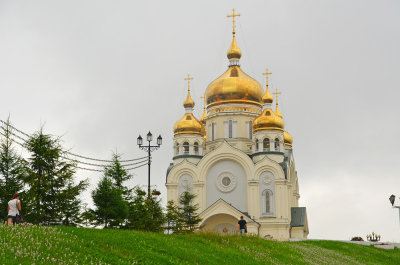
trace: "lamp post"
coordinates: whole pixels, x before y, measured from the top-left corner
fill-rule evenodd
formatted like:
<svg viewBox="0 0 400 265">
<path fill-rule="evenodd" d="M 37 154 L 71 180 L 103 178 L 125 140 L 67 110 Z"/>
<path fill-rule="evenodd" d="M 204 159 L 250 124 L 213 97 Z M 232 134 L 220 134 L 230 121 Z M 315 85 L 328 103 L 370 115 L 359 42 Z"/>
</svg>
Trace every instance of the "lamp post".
<svg viewBox="0 0 400 265">
<path fill-rule="evenodd" d="M 156 150 L 159 149 L 162 143 L 162 138 L 160 134 L 157 138 L 157 145 L 152 146 L 151 143 L 152 139 L 153 141 L 153 136 L 149 130 L 146 139 L 148 141 L 148 145 L 143 145 L 143 139 L 139 134 L 139 137 L 137 139 L 137 143 L 140 149 L 144 150 L 144 151 L 148 152 L 148 197 L 150 197 L 150 175 L 151 157 L 151 152 Z"/>
<path fill-rule="evenodd" d="M 395 195 L 392 194 L 389 198 L 389 200 L 393 208 L 395 208 L 399 209 L 399 221 L 400 219 L 400 206 L 396 206 L 394 205 L 395 201 Z"/>
</svg>

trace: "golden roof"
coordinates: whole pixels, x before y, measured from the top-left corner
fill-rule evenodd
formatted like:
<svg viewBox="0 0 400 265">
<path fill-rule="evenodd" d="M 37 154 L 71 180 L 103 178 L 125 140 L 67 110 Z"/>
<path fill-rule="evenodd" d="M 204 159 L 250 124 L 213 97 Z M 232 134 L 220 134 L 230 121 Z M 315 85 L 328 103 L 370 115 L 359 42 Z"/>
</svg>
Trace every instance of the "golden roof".
<svg viewBox="0 0 400 265">
<path fill-rule="evenodd" d="M 228 51 L 227 50 L 227 55 L 228 59 L 240 59 L 242 54 L 241 51 L 238 46 L 236 42 L 235 35 L 233 35 L 233 39 L 230 47 Z"/>
<path fill-rule="evenodd" d="M 174 135 L 187 134 L 194 134 L 203 135 L 204 131 L 202 123 L 193 115 L 192 111 L 195 104 L 193 100 L 190 95 L 190 80 L 194 80 L 192 76 L 191 78 L 189 74 L 187 78 L 184 79 L 188 81 L 188 93 L 183 105 L 186 110 L 185 114 L 180 120 L 176 122 L 173 129 L 174 133 Z"/>
<path fill-rule="evenodd" d="M 291 135 L 286 131 L 284 131 L 284 144 L 289 147 L 291 147 L 293 142 L 293 139 Z"/>
<path fill-rule="evenodd" d="M 233 21 L 233 32 L 232 30 L 233 37 L 231 45 L 227 52 L 227 56 L 230 61 L 230 65 L 226 72 L 209 84 L 205 93 L 205 100 L 208 107 L 224 104 L 250 104 L 262 107 L 262 99 L 264 92 L 260 84 L 254 79 L 242 71 L 239 65 L 239 60 L 241 57 L 241 52 L 236 42 L 235 33 L 235 17 L 240 16 L 240 14 L 235 14 L 235 10 L 233 10 L 233 14 L 227 16 L 232 17 Z"/>
<path fill-rule="evenodd" d="M 258 117 L 254 119 L 253 124 L 253 128 L 254 132 L 260 131 L 263 130 L 276 130 L 283 131 L 284 125 L 283 119 L 276 115 L 272 109 L 267 108 L 263 110 L 263 111 Z"/>
<path fill-rule="evenodd" d="M 205 94 L 205 98 L 207 107 L 210 107 L 216 105 L 234 103 L 241 103 L 257 105 L 261 107 L 262 98 L 263 94 L 263 90 L 260 84 L 256 80 L 244 73 L 238 65 L 234 65 L 229 67 L 225 73 L 212 82 L 210 84 L 207 88 Z"/>
<path fill-rule="evenodd" d="M 262 98 L 262 102 L 265 104 L 272 104 L 273 100 L 273 98 L 269 91 L 268 87 L 267 86 L 266 91 L 263 97 Z"/>
<path fill-rule="evenodd" d="M 189 89 L 187 96 L 187 97 L 183 104 L 184 108 L 187 109 L 185 108 L 193 109 L 195 104 L 192 98 L 191 99 L 190 91 Z"/>
<path fill-rule="evenodd" d="M 174 133 L 174 135 L 187 134 L 193 134 L 202 135 L 203 133 L 202 127 L 203 127 L 199 120 L 191 113 L 185 113 L 185 114 L 180 120 L 176 122 L 173 129 Z"/>
<path fill-rule="evenodd" d="M 278 105 L 277 103 L 276 105 L 275 114 L 281 118 L 283 118 L 283 116 L 279 110 Z"/>
</svg>

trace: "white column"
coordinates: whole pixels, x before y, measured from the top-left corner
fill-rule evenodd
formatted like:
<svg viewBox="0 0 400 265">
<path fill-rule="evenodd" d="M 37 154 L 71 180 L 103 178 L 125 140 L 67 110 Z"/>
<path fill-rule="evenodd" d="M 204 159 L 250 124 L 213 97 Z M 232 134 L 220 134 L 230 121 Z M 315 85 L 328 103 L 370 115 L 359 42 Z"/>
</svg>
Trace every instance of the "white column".
<svg viewBox="0 0 400 265">
<path fill-rule="evenodd" d="M 183 146 L 184 145 L 180 144 L 178 149 L 179 149 L 178 155 L 182 155 L 183 153 Z"/>
<path fill-rule="evenodd" d="M 258 147 L 259 152 L 262 152 L 263 150 L 263 141 L 261 140 L 259 140 Z"/>
<path fill-rule="evenodd" d="M 189 144 L 189 155 L 193 155 L 194 153 L 194 145 L 193 144 Z"/>
<path fill-rule="evenodd" d="M 272 140 L 272 142 L 270 138 L 270 151 L 275 151 L 275 139 Z"/>
</svg>

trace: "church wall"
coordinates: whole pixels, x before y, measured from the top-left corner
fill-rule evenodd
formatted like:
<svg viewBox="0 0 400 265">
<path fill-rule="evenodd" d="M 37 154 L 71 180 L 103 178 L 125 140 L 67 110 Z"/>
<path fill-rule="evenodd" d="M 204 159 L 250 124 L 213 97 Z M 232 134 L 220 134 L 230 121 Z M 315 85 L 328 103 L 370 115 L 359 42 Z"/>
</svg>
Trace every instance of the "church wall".
<svg viewBox="0 0 400 265">
<path fill-rule="evenodd" d="M 280 241 L 284 241 L 289 239 L 290 238 L 289 231 L 289 225 L 287 224 L 283 224 L 279 225 L 271 225 L 265 226 L 267 225 L 262 225 L 259 230 L 260 232 L 259 236 L 262 238 L 270 238 L 275 239 Z"/>
<path fill-rule="evenodd" d="M 252 122 L 256 116 L 255 114 L 243 112 L 234 112 L 236 113 L 228 112 L 222 112 L 207 118 L 206 122 L 207 134 L 207 144 L 209 148 L 212 141 L 211 123 L 216 123 L 216 131 L 215 140 L 222 139 L 230 140 L 228 132 L 227 124 L 230 119 L 233 121 L 233 134 L 231 139 L 233 140 L 237 139 L 239 141 L 232 141 L 232 145 L 237 148 L 247 153 L 251 153 L 251 139 L 253 136 L 250 132 L 249 122 Z"/>
<path fill-rule="evenodd" d="M 222 199 L 230 203 L 239 210 L 243 212 L 248 212 L 247 201 L 247 179 L 246 174 L 243 168 L 237 163 L 231 160 L 222 160 L 213 165 L 210 169 L 207 174 L 206 185 L 206 197 L 207 203 L 206 207 L 208 207 L 221 198 Z M 225 177 L 230 179 L 229 185 L 225 185 L 223 182 Z"/>
</svg>

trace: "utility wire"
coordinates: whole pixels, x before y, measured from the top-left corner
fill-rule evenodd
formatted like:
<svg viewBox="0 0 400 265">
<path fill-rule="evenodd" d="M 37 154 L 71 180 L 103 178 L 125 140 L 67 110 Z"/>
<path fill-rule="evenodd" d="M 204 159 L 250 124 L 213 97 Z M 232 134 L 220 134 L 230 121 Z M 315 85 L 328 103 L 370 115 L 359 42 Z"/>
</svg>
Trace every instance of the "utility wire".
<svg viewBox="0 0 400 265">
<path fill-rule="evenodd" d="M 73 153 L 72 152 L 66 151 L 66 153 L 72 156 L 78 157 L 83 159 L 95 161 L 100 162 L 104 162 L 111 163 L 115 161 L 109 160 L 99 159 L 87 157 Z M 0 119 L 0 122 L 9 127 L 28 138 L 31 137 L 30 135 L 16 128 L 9 123 L 6 122 Z M 122 160 L 120 160 L 118 161 L 122 163 L 127 162 L 132 162 L 148 158 L 145 156 L 143 157 L 142 157 L 134 159 Z M 13 133 L 16 137 L 24 141 L 26 141 L 27 140 Z M 133 164 L 128 164 L 130 165 L 126 165 L 126 166 L 135 165 Z"/>
<path fill-rule="evenodd" d="M 146 159 L 135 163 L 127 164 L 126 165 L 122 164 L 120 165 L 125 168 L 124 169 L 125 170 L 131 170 L 147 165 L 149 160 L 148 157 L 144 157 L 141 159 L 146 158 Z M 111 165 L 99 164 L 95 164 L 81 161 L 69 158 L 70 157 L 63 156 L 61 157 L 77 164 L 81 164 L 91 166 L 101 167 L 104 168 L 109 166 Z M 27 140 L 17 135 L 16 134 L 9 130 L 10 135 L 11 135 L 25 142 Z M 92 169 L 84 168 L 76 166 L 76 168 L 87 170 L 102 172 L 105 170 Z M 26 149 L 25 145 L 11 138 L 11 140 L 22 147 Z M 126 168 L 125 167 L 130 166 L 137 165 L 140 164 L 139 166 L 131 168 Z M 0 131 L 0 134 L 6 137 L 4 133 Z M 5 128 L 1 126 L 0 127 L 1 129 L 5 130 Z M 114 161 L 109 161 L 112 162 Z"/>
</svg>

